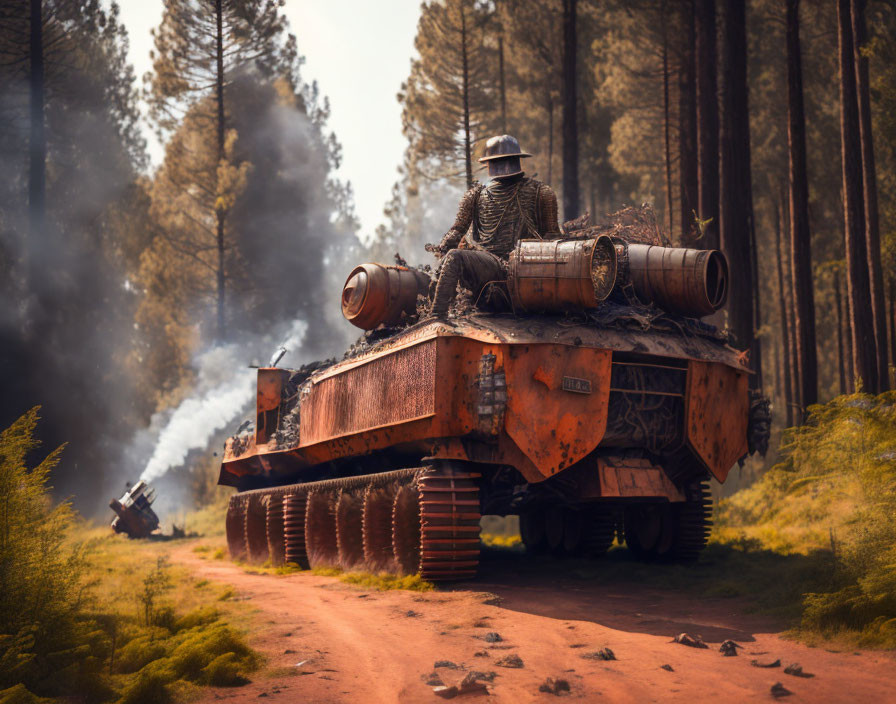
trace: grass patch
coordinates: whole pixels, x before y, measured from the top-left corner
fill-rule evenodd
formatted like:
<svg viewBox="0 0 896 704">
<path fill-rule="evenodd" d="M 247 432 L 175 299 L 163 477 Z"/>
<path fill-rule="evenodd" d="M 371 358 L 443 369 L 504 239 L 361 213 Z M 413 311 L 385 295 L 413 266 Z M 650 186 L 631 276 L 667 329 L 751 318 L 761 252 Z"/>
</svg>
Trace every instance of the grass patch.
<svg viewBox="0 0 896 704">
<path fill-rule="evenodd" d="M 480 538 L 483 545 L 487 547 L 503 548 L 508 549 L 524 549 L 521 538 L 519 534 L 503 534 L 481 533 Z"/>
<path fill-rule="evenodd" d="M 386 573 L 375 574 L 362 572 L 347 572 L 339 575 L 340 581 L 350 584 L 383 591 L 394 590 L 402 590 L 422 592 L 431 591 L 435 588 L 433 583 L 426 581 L 419 575 L 412 575 L 402 576 Z"/>
</svg>

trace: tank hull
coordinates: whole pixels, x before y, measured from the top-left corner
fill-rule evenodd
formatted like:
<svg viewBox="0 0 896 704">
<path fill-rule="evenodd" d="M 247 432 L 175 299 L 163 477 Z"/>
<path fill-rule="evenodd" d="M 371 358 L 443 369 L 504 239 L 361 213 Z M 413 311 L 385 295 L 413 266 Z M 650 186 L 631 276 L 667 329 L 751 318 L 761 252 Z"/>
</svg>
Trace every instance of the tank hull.
<svg viewBox="0 0 896 704">
<path fill-rule="evenodd" d="M 513 466 L 530 483 L 537 483 L 561 473 L 603 448 L 625 447 L 628 442 L 615 423 L 620 407 L 647 406 L 652 401 L 669 405 L 668 415 L 676 415 L 664 446 L 650 448 L 650 437 L 629 439 L 629 446 L 647 445 L 658 458 L 689 451 L 703 468 L 719 481 L 724 481 L 731 466 L 747 453 L 747 427 L 750 404 L 748 385 L 750 371 L 737 351 L 713 339 L 667 333 L 609 329 L 583 325 L 561 325 L 554 319 L 475 316 L 453 325 L 440 322 L 418 325 L 361 354 L 315 373 L 299 387 L 296 399 L 288 399 L 289 370 L 259 369 L 256 434 L 246 442 L 228 440 L 219 483 L 244 488 L 326 478 L 319 469 L 333 463 L 398 448 L 403 454 Z M 300 407 L 294 432 L 287 438 L 275 431 L 298 403 Z"/>
</svg>

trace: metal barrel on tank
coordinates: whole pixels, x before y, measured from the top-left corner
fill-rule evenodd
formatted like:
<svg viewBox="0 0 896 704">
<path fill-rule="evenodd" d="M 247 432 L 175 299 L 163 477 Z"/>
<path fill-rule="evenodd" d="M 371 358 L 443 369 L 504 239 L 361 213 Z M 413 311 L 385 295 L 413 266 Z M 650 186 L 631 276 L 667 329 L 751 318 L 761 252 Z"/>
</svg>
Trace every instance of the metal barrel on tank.
<svg viewBox="0 0 896 704">
<path fill-rule="evenodd" d="M 625 256 L 619 259 L 626 263 L 620 277 L 620 283 L 630 283 L 637 297 L 644 303 L 652 302 L 667 311 L 693 317 L 700 317 L 712 314 L 725 304 L 728 291 L 728 266 L 726 257 L 721 251 L 663 247 L 643 244 L 624 244 Z"/>
<path fill-rule="evenodd" d="M 508 284 L 514 308 L 519 311 L 534 312 L 556 312 L 574 309 L 594 309 L 611 293 L 616 279 L 616 251 L 610 238 L 601 236 L 596 238 L 563 240 L 522 240 L 510 256 Z"/>
<path fill-rule="evenodd" d="M 390 266 L 374 263 L 366 263 L 354 268 L 347 278 L 342 295 L 342 311 L 345 318 L 354 325 L 365 330 L 371 330 L 382 324 L 393 325 L 400 321 L 402 313 L 411 314 L 415 312 L 417 296 L 427 292 L 430 280 L 426 274 L 420 271 L 400 266 Z"/>
</svg>

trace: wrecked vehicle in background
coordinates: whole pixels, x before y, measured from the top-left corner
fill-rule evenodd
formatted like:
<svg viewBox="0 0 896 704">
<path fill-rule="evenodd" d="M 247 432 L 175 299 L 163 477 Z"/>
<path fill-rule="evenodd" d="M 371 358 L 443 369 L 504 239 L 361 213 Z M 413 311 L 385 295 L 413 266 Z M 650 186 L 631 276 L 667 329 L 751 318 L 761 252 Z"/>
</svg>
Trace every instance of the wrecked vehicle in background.
<svg viewBox="0 0 896 704">
<path fill-rule="evenodd" d="M 114 499 L 110 502 L 110 506 L 117 515 L 112 521 L 111 526 L 116 533 L 124 533 L 131 538 L 148 538 L 159 526 L 159 518 L 151 507 L 155 497 L 155 490 L 149 487 L 145 481 L 141 480 L 128 489 L 120 499 Z"/>
<path fill-rule="evenodd" d="M 507 286 L 444 319 L 418 320 L 418 308 L 428 295 L 429 275 L 403 266 L 363 265 L 350 272 L 341 300 L 345 318 L 370 332 L 339 362 L 318 363 L 299 369 L 259 368 L 255 428 L 227 440 L 219 483 L 237 488 L 225 519 L 228 544 L 234 559 L 398 571 L 436 581 L 473 578 L 479 561 L 481 515 L 518 515 L 526 549 L 565 555 L 602 555 L 617 535 L 643 559 L 694 560 L 708 541 L 711 511 L 710 478 L 724 482 L 732 466 L 768 441 L 769 403 L 750 393 L 747 356 L 728 345 L 726 335 L 699 319 L 720 309 L 727 296 L 728 264 L 720 252 L 667 247 L 655 220 L 632 208 L 607 225 L 567 231 L 564 240 L 521 240 L 511 256 Z"/>
</svg>

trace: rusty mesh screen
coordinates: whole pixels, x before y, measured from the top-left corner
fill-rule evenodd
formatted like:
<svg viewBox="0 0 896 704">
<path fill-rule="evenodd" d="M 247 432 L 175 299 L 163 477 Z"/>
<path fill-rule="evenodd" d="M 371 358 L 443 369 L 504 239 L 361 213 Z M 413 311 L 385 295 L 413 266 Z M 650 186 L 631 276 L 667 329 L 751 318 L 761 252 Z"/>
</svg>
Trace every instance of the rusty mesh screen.
<svg viewBox="0 0 896 704">
<path fill-rule="evenodd" d="M 302 401 L 301 424 L 302 445 L 307 445 L 338 436 L 409 420 L 434 413 L 435 408 L 436 358 L 436 340 L 431 340 L 384 356 L 362 365 L 330 377 L 313 386 L 310 395 Z"/>
</svg>

